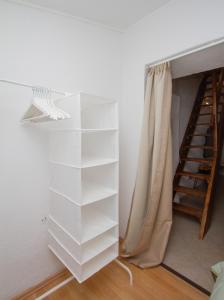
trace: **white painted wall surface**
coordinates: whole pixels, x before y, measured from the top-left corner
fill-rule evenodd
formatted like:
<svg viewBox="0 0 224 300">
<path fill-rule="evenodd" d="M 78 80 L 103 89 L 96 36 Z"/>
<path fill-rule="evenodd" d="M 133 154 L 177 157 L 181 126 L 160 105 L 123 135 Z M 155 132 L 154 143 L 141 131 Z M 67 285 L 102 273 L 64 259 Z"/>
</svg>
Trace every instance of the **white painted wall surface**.
<svg viewBox="0 0 224 300">
<path fill-rule="evenodd" d="M 120 141 L 121 145 L 120 159 L 121 163 L 120 180 L 120 221 L 121 235 L 124 236 L 129 214 L 136 173 L 138 150 L 143 108 L 144 96 L 144 73 L 145 65 L 164 58 L 222 37 L 224 36 L 224 21 L 223 17 L 224 5 L 224 0 L 216 0 L 212 1 L 208 0 L 173 0 L 158 10 L 144 18 L 133 26 L 125 33 L 123 43 L 124 62 L 123 69 L 123 91 L 121 113 L 121 137 Z"/>
<path fill-rule="evenodd" d="M 119 33 L 107 30 L 96 25 L 79 22 L 77 20 L 14 4 L 0 0 L 0 77 L 59 89 L 72 92 L 80 90 L 90 93 L 120 100 L 121 85 L 122 95 L 120 121 L 121 132 L 120 137 L 120 159 L 121 163 L 120 178 L 120 215 L 121 235 L 124 235 L 129 213 L 136 172 L 138 150 L 144 99 L 144 69 L 146 64 L 224 36 L 223 0 L 174 0 L 145 18 L 130 28 L 123 36 Z M 62 267 L 47 249 L 46 228 L 40 221 L 48 212 L 48 182 L 49 178 L 47 160 L 47 137 L 45 132 L 21 126 L 18 121 L 29 103 L 30 91 L 22 88 L 1 85 L 0 92 L 0 135 L 1 139 L 0 156 L 0 191 L 1 195 L 0 214 L 0 299 L 5 300 L 42 280 Z M 123 77 L 121 81 L 121 38 L 123 42 Z"/>
<path fill-rule="evenodd" d="M 21 87 L 8 86 L 0 83 L 0 135 L 1 139 L 0 146 L 0 275 L 0 300 L 7 300 L 27 288 L 36 284 L 63 267 L 47 248 L 47 238 L 46 225 L 41 224 L 41 219 L 48 214 L 49 199 L 48 194 L 49 176 L 47 159 L 48 153 L 46 132 L 27 126 L 21 126 L 20 119 L 30 102 L 31 91 Z M 6 79 L 50 87 L 63 91 L 76 92 L 80 90 L 90 93 L 120 100 L 121 74 L 120 68 L 121 58 L 120 42 L 121 34 L 116 32 L 107 30 L 99 26 L 80 22 L 75 19 L 52 14 L 43 11 L 21 6 L 4 1 L 0 1 L 0 79 Z"/>
<path fill-rule="evenodd" d="M 174 93 L 180 97 L 180 114 L 179 118 L 180 122 L 180 133 L 179 133 L 181 144 L 185 133 L 186 128 L 188 124 L 190 116 L 194 103 L 197 93 L 199 85 L 201 81 L 202 77 L 200 74 L 196 74 L 198 75 L 194 75 L 176 79 L 173 81 L 175 81 L 174 86 L 175 84 Z"/>
<path fill-rule="evenodd" d="M 172 97 L 172 101 L 171 118 L 171 122 L 172 142 L 172 146 L 173 152 L 172 150 L 173 158 L 173 173 L 172 171 L 173 176 L 174 176 L 177 166 L 179 162 L 179 150 L 181 142 L 180 131 L 181 124 L 180 117 L 180 111 L 181 99 L 179 95 L 175 92 L 173 90 Z"/>
</svg>

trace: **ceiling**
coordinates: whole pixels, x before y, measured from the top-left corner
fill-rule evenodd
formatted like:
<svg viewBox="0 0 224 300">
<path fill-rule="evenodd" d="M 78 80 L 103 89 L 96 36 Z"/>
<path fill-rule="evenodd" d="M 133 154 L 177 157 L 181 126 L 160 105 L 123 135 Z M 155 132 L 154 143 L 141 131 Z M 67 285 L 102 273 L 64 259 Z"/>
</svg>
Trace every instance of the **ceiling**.
<svg viewBox="0 0 224 300">
<path fill-rule="evenodd" d="M 200 51 L 184 56 L 172 61 L 171 60 L 172 73 L 173 79 L 178 78 L 210 70 L 217 68 L 224 67 L 224 43 L 219 44 Z"/>
<path fill-rule="evenodd" d="M 171 0 L 13 0 L 16 2 L 25 4 L 30 5 L 34 5 L 63 13 L 70 14 L 70 15 L 85 19 L 118 29 L 119 30 L 124 30 L 129 26 L 135 23 L 142 18 L 148 14 L 159 8 L 169 2 Z"/>
</svg>

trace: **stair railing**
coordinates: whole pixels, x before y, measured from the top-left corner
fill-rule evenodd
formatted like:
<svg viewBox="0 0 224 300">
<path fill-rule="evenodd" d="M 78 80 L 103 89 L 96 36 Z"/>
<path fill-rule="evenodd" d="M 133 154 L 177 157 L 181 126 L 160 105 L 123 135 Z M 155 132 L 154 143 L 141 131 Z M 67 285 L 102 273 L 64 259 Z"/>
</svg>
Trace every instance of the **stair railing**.
<svg viewBox="0 0 224 300">
<path fill-rule="evenodd" d="M 201 224 L 200 228 L 199 237 L 201 239 L 203 239 L 205 235 L 209 225 L 210 221 L 211 210 L 213 191 L 214 193 L 214 181 L 215 181 L 218 162 L 218 104 L 217 90 L 218 92 L 217 83 L 217 72 L 214 71 L 212 74 L 212 120 L 211 124 L 213 133 L 213 157 L 211 167 L 210 175 L 210 179 L 208 184 L 206 196 L 204 201 L 204 205 L 201 220 Z"/>
<path fill-rule="evenodd" d="M 219 107 L 221 107 L 221 111 L 220 112 L 218 111 L 219 118 L 218 121 L 218 162 L 220 161 L 221 157 L 223 144 L 224 134 L 224 112 L 224 104 L 223 100 L 224 96 L 222 89 L 223 89 L 224 73 L 224 68 L 222 68 L 220 72 L 219 79 L 218 87 L 217 92 L 217 97 L 218 101 L 217 102 L 219 106 L 217 109 L 219 110 Z"/>
</svg>

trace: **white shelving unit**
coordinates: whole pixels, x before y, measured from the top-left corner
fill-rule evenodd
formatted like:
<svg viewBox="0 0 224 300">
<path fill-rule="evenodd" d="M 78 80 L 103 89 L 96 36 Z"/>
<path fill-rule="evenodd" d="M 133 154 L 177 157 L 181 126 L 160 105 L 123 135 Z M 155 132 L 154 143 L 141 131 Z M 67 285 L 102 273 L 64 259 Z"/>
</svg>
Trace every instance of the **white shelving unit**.
<svg viewBox="0 0 224 300">
<path fill-rule="evenodd" d="M 40 128 L 51 130 L 50 139 L 50 160 L 52 168 L 52 177 L 50 189 L 51 193 L 51 203 L 49 219 L 49 248 L 70 271 L 73 275 L 58 284 L 34 300 L 40 300 L 44 299 L 71 281 L 75 278 L 81 283 L 113 260 L 129 274 L 130 285 L 134 284 L 131 270 L 117 258 L 118 254 L 118 116 L 117 103 L 103 98 L 81 93 L 76 101 L 68 101 L 74 94 L 52 90 L 52 92 L 64 96 L 60 101 L 63 109 L 71 114 L 72 118 L 46 124 L 37 122 Z M 5 83 L 31 88 L 36 87 L 14 81 L 0 80 Z"/>
<path fill-rule="evenodd" d="M 103 98 L 80 93 L 77 99 L 69 103 L 69 112 L 73 117 L 69 120 L 61 121 L 51 128 L 50 137 L 50 146 L 51 182 L 50 188 L 51 198 L 49 221 L 49 248 L 71 272 L 78 281 L 82 282 L 91 276 L 118 256 L 118 131 L 118 120 L 117 103 Z"/>
</svg>

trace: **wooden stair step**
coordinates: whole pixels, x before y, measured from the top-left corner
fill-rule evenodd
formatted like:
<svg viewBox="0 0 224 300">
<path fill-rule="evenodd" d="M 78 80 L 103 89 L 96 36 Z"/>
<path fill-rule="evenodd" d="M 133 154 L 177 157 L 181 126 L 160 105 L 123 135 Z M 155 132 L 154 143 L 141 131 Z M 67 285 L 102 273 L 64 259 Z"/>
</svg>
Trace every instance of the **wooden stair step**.
<svg viewBox="0 0 224 300">
<path fill-rule="evenodd" d="M 189 134 L 189 136 L 213 136 L 210 134 L 201 134 L 195 133 L 197 134 Z"/>
<path fill-rule="evenodd" d="M 198 115 L 200 116 L 211 116 L 212 114 L 212 112 L 208 112 L 210 113 L 202 113 Z"/>
<path fill-rule="evenodd" d="M 213 113 L 211 112 L 207 112 L 209 113 L 203 113 L 199 114 L 199 118 L 201 116 L 212 116 Z M 217 114 L 220 114 L 221 112 L 222 111 L 217 111 Z"/>
<path fill-rule="evenodd" d="M 204 108 L 207 107 L 211 107 L 214 105 L 212 104 L 201 104 L 200 106 Z M 216 104 L 218 105 L 216 106 L 222 106 L 223 105 L 224 101 L 223 103 L 221 102 L 220 102 Z"/>
<path fill-rule="evenodd" d="M 186 148 L 193 148 L 198 149 L 196 148 L 203 149 L 213 149 L 213 146 L 198 145 L 187 145 L 183 147 Z"/>
<path fill-rule="evenodd" d="M 179 203 L 173 202 L 173 206 L 174 210 L 191 216 L 195 217 L 200 220 L 202 215 L 202 209 L 187 205 L 186 205 Z"/>
<path fill-rule="evenodd" d="M 205 97 L 201 103 L 201 105 L 212 105 L 213 103 L 214 102 L 210 100 L 212 99 L 207 99 L 210 97 Z"/>
<path fill-rule="evenodd" d="M 202 180 L 206 180 L 208 181 L 210 177 L 208 174 L 195 173 L 183 171 L 180 171 L 176 173 L 177 175 L 182 176 L 196 178 Z"/>
<path fill-rule="evenodd" d="M 202 104 L 199 106 L 206 107 L 212 107 L 212 104 Z"/>
<path fill-rule="evenodd" d="M 190 195 L 195 197 L 204 198 L 206 194 L 205 192 L 200 190 L 186 187 L 182 186 L 175 186 L 174 189 L 174 191 L 185 194 Z"/>
<path fill-rule="evenodd" d="M 188 157 L 184 157 L 180 158 L 181 160 L 188 161 L 189 161 L 201 163 L 206 163 L 211 164 L 213 160 L 211 159 L 213 158 L 208 159 L 204 158 L 200 158 Z"/>
<path fill-rule="evenodd" d="M 210 123 L 204 122 L 200 123 L 196 123 L 196 126 L 210 126 Z"/>
</svg>

